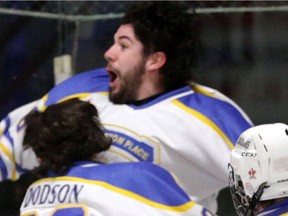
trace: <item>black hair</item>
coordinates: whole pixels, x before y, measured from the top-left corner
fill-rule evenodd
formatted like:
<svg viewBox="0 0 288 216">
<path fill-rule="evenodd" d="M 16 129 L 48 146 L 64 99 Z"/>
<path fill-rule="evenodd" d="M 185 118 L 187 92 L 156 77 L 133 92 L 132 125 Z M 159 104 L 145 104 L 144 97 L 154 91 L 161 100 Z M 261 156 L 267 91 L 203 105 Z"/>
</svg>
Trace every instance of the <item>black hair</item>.
<svg viewBox="0 0 288 216">
<path fill-rule="evenodd" d="M 146 56 L 154 52 L 161 51 L 166 54 L 167 62 L 161 70 L 161 72 L 165 77 L 165 82 L 166 88 L 174 88 L 185 84 L 189 81 L 192 81 L 192 71 L 197 61 L 197 52 L 199 44 L 197 17 L 194 10 L 188 12 L 188 7 L 183 2 L 167 1 L 162 1 L 152 2 L 137 2 L 130 7 L 122 19 L 121 24 L 132 24 L 136 38 L 144 45 L 143 55 Z"/>
</svg>

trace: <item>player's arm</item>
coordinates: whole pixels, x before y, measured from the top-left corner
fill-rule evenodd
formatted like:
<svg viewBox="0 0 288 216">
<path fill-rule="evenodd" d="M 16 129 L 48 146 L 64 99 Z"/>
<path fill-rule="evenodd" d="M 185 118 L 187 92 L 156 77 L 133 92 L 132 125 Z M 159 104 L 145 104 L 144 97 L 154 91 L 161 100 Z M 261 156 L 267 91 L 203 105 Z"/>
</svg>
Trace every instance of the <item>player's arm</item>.
<svg viewBox="0 0 288 216">
<path fill-rule="evenodd" d="M 16 109 L 7 115 L 0 123 L 0 167 L 0 181 L 8 179 L 16 180 L 19 176 L 24 170 L 22 162 L 24 149 L 23 150 L 22 142 L 24 131 L 24 118 L 30 111 L 36 107 L 38 101 L 35 101 L 28 104 L 22 106 Z M 33 159 L 36 158 L 32 156 L 28 158 L 30 158 L 29 163 L 33 163 Z M 38 163 L 35 159 L 34 166 Z"/>
<path fill-rule="evenodd" d="M 30 149 L 27 150 L 23 149 L 22 142 L 25 131 L 25 123 L 24 118 L 33 109 L 43 110 L 48 106 L 69 98 L 75 97 L 88 100 L 90 95 L 94 93 L 107 91 L 107 82 L 109 82 L 109 77 L 104 68 L 97 69 L 78 74 L 68 79 L 51 89 L 45 96 L 38 100 L 22 106 L 9 113 L 0 123 L 0 181 L 8 179 L 16 180 L 24 171 L 33 169 L 38 164 L 34 152 Z"/>
</svg>

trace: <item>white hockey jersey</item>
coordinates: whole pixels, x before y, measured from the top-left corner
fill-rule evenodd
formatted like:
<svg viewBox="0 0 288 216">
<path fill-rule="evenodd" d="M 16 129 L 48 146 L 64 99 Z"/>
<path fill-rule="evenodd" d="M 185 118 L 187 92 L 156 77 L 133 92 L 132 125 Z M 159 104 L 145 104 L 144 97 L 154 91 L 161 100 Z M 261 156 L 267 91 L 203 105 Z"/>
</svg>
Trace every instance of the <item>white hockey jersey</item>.
<svg viewBox="0 0 288 216">
<path fill-rule="evenodd" d="M 153 164 L 145 162 L 137 163 L 127 163 L 101 164 L 81 161 L 75 164 L 65 176 L 53 176 L 37 181 L 29 187 L 21 206 L 21 216 L 39 216 L 58 216 L 63 215 L 70 216 L 74 215 L 85 216 L 111 216 L 115 215 L 132 216 L 139 215 L 148 216 L 181 216 L 199 216 L 212 215 L 209 211 L 196 203 L 191 201 L 189 197 L 179 186 L 168 172 L 160 167 Z"/>
<path fill-rule="evenodd" d="M 113 162 L 144 161 L 158 164 L 176 175 L 185 191 L 197 202 L 205 199 L 228 185 L 228 176 L 227 165 L 229 161 L 230 152 L 239 135 L 253 124 L 245 113 L 232 101 L 216 90 L 196 84 L 183 87 L 167 93 L 141 106 L 136 106 L 132 104 L 116 105 L 110 102 L 108 98 L 109 77 L 104 69 L 98 69 L 76 75 L 55 87 L 41 99 L 12 112 L 1 122 L 0 155 L 1 179 L 16 179 L 24 169 L 29 169 L 38 164 L 31 149 L 22 149 L 22 141 L 25 128 L 23 118 L 33 107 L 41 110 L 50 105 L 72 97 L 76 97 L 88 100 L 97 107 L 101 121 L 105 128 L 105 133 L 114 140 L 110 150 L 102 156 L 103 162 Z"/>
</svg>

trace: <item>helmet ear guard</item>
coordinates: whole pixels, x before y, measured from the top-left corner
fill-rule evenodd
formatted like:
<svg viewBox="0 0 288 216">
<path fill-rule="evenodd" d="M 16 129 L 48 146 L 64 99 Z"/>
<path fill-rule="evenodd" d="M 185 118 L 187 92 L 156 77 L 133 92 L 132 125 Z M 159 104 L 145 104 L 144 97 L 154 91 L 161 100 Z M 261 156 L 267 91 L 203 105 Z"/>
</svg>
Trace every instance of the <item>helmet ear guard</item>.
<svg viewBox="0 0 288 216">
<path fill-rule="evenodd" d="M 267 187 L 267 182 L 265 182 L 261 184 L 256 192 L 253 196 L 251 200 L 250 204 L 248 208 L 247 215 L 253 215 L 254 211 L 255 208 L 258 202 L 259 202 L 262 195 L 264 191 L 264 189 L 269 187 L 268 185 Z"/>
<path fill-rule="evenodd" d="M 234 205 L 236 210 L 239 215 L 253 215 L 256 204 L 263 200 L 268 200 L 288 196 L 288 126 L 281 123 L 277 123 L 275 124 L 269 124 L 252 127 L 241 134 L 236 143 L 235 147 L 231 152 L 230 162 L 228 166 L 229 170 L 229 185 Z"/>
</svg>

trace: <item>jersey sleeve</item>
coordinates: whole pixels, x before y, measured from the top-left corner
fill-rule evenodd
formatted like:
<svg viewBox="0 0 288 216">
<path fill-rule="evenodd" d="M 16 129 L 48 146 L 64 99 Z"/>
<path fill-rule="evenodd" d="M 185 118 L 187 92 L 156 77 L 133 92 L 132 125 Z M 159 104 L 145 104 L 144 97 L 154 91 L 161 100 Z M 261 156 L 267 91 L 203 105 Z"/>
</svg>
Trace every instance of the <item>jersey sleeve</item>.
<svg viewBox="0 0 288 216">
<path fill-rule="evenodd" d="M 23 136 L 24 138 L 23 129 L 24 117 L 32 110 L 35 108 L 38 101 L 35 101 L 20 107 L 9 113 L 0 123 L 1 127 L 0 136 L 0 180 L 10 179 L 15 180 L 20 176 L 18 175 L 24 171 L 24 169 L 21 162 L 23 158 L 22 159 L 21 154 L 24 150 L 22 144 Z M 35 165 L 35 156 L 32 152 L 28 161 Z"/>
</svg>

